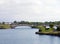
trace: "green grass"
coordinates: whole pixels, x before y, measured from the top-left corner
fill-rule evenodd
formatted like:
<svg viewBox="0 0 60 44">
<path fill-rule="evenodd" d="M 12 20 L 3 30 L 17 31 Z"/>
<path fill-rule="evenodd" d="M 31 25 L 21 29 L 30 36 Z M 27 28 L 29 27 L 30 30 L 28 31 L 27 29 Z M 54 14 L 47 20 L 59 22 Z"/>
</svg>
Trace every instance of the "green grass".
<svg viewBox="0 0 60 44">
<path fill-rule="evenodd" d="M 0 28 L 6 29 L 11 28 L 9 24 L 0 24 Z"/>
</svg>

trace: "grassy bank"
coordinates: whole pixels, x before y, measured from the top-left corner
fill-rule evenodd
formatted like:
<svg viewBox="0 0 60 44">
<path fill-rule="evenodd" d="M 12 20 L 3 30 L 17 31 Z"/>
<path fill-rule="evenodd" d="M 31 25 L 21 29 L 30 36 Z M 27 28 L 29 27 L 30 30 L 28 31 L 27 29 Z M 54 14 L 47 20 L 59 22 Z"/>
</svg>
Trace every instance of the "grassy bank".
<svg viewBox="0 0 60 44">
<path fill-rule="evenodd" d="M 8 24 L 0 24 L 0 29 L 8 29 L 12 27 Z"/>
</svg>

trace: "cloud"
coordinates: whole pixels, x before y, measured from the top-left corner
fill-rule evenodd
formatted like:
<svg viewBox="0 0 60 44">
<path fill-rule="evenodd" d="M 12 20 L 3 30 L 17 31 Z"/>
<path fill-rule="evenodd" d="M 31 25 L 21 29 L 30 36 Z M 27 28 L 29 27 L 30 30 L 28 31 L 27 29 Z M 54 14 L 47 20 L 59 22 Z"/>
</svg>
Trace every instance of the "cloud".
<svg viewBox="0 0 60 44">
<path fill-rule="evenodd" d="M 29 20 L 33 21 L 54 21 L 55 19 L 58 20 L 60 19 L 60 17 L 57 16 L 60 16 L 59 13 L 60 15 L 60 1 L 58 0 L 0 0 L 0 19 L 2 15 L 2 18 L 3 16 L 2 20 L 3 18 L 7 19 L 11 18 L 17 20 L 17 19 L 20 20 L 26 20 L 31 21 Z M 7 17 L 8 18 L 6 18 L 6 17 Z M 35 20 L 35 19 L 36 19 L 37 20 Z M 6 21 L 7 21 L 8 20 L 6 20 Z"/>
</svg>

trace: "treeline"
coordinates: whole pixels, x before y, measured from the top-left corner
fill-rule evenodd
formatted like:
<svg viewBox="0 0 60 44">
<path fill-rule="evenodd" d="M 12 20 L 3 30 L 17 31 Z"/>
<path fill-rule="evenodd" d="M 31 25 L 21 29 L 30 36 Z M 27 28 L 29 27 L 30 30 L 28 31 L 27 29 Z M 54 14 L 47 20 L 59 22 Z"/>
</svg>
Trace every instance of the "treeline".
<svg viewBox="0 0 60 44">
<path fill-rule="evenodd" d="M 19 22 L 15 21 L 12 23 L 21 24 L 26 24 L 37 25 L 50 25 L 48 24 L 60 25 L 60 21 L 50 22 L 52 21 L 48 22 L 31 22 L 25 21 L 21 21 Z"/>
<path fill-rule="evenodd" d="M 12 23 L 19 24 L 26 24 L 37 25 L 42 25 L 44 23 L 40 22 L 31 22 L 25 21 L 21 21 L 19 22 L 15 21 Z"/>
<path fill-rule="evenodd" d="M 48 24 L 60 25 L 60 21 L 50 22 L 52 21 L 48 22 L 35 22 L 23 21 L 14 21 L 11 23 L 10 24 L 26 24 L 37 25 L 50 25 Z M 9 24 L 9 22 L 8 23 L 6 22 L 1 22 L 0 24 Z"/>
</svg>

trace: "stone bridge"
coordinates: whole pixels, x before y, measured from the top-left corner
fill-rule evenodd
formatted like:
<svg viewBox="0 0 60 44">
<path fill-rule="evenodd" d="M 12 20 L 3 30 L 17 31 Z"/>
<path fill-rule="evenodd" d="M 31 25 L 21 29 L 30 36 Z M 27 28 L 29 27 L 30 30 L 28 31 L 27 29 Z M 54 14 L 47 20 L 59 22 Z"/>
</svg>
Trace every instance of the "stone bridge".
<svg viewBox="0 0 60 44">
<path fill-rule="evenodd" d="M 18 26 L 30 26 L 31 27 L 36 25 L 26 24 L 11 24 L 11 28 L 14 28 Z"/>
</svg>

